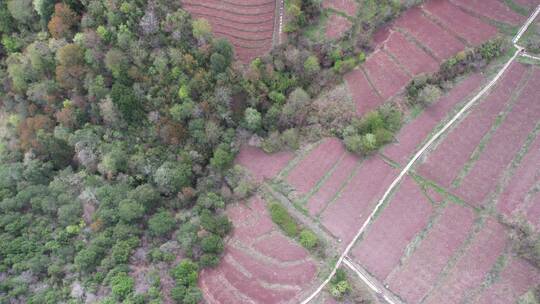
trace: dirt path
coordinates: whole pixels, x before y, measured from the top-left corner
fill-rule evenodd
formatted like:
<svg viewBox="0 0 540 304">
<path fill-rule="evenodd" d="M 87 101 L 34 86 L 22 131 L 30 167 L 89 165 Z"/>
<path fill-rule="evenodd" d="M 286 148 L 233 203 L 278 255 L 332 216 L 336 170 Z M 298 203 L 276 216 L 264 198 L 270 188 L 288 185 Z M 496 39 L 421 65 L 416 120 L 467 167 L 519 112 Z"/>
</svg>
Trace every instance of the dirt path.
<svg viewBox="0 0 540 304">
<path fill-rule="evenodd" d="M 439 131 L 433 135 L 429 141 L 420 149 L 402 170 L 392 183 L 378 202 L 371 214 L 358 231 L 353 239 L 346 248 L 335 265 L 332 271 L 321 285 L 308 297 L 300 303 L 306 304 L 315 298 L 330 281 L 342 263 L 351 263 L 345 260 L 349 252 L 379 211 L 390 194 L 401 181 L 415 163 L 434 142 L 439 138 L 451 127 L 483 96 L 494 86 L 515 60 L 519 56 L 523 54 L 524 49 L 516 43 L 524 32 L 526 31 L 534 19 L 540 12 L 540 5 L 522 27 L 516 36 L 512 40 L 516 49 L 513 55 L 491 81 L 476 95 Z M 364 281 L 375 292 L 384 294 L 390 296 L 390 292 L 383 288 L 380 290 L 374 289 L 374 283 L 370 281 L 364 275 L 359 275 L 360 279 Z"/>
</svg>

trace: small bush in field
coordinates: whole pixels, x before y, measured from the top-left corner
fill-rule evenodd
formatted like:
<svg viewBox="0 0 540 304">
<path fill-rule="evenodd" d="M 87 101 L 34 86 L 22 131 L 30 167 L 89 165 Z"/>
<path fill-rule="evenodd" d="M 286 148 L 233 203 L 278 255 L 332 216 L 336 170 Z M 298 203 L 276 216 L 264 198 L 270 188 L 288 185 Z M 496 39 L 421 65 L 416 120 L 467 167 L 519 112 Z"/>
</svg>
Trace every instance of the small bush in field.
<svg viewBox="0 0 540 304">
<path fill-rule="evenodd" d="M 302 230 L 299 236 L 299 240 L 301 245 L 307 249 L 312 249 L 316 247 L 318 245 L 319 241 L 317 237 L 312 231 L 305 229 L 303 230 Z"/>
<path fill-rule="evenodd" d="M 290 237 L 296 237 L 298 234 L 298 227 L 295 221 L 289 214 L 287 210 L 283 206 L 278 203 L 272 203 L 269 208 L 270 210 L 272 220 Z"/>
<path fill-rule="evenodd" d="M 342 133 L 344 144 L 349 151 L 360 154 L 369 154 L 377 150 L 382 146 L 392 141 L 394 136 L 394 133 L 398 131 L 401 124 L 401 112 L 394 108 L 390 107 L 381 107 L 381 109 L 368 113 L 361 119 L 353 120 L 351 124 L 344 129 Z"/>
</svg>

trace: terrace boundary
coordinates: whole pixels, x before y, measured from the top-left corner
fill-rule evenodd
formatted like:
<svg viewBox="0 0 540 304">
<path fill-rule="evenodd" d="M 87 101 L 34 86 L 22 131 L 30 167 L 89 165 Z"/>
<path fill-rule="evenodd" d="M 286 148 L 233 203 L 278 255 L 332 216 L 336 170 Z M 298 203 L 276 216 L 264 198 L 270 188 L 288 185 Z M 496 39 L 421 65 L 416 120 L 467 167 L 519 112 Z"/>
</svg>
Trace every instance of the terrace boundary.
<svg viewBox="0 0 540 304">
<path fill-rule="evenodd" d="M 301 304 L 307 304 L 317 296 L 330 281 L 338 269 L 347 257 L 349 252 L 379 211 L 390 194 L 403 178 L 410 170 L 415 163 L 435 141 L 439 138 L 451 127 L 482 97 L 494 86 L 508 69 L 518 56 L 522 56 L 525 49 L 517 44 L 518 40 L 529 27 L 534 20 L 540 13 L 540 4 L 524 24 L 512 41 L 516 49 L 513 55 L 504 65 L 490 82 L 467 103 L 463 107 L 459 112 L 454 115 L 450 121 L 445 124 L 443 128 L 433 135 L 421 148 L 407 164 L 387 189 L 367 219 L 360 228 L 351 242 L 347 246 L 337 261 L 333 269 L 328 276 L 312 294 L 302 301 Z M 373 283 L 369 281 L 363 276 L 359 276 L 362 281 L 375 292 L 384 297 L 390 304 L 395 304 L 392 300 L 388 301 L 392 293 L 385 289 L 379 290 L 373 288 Z"/>
</svg>

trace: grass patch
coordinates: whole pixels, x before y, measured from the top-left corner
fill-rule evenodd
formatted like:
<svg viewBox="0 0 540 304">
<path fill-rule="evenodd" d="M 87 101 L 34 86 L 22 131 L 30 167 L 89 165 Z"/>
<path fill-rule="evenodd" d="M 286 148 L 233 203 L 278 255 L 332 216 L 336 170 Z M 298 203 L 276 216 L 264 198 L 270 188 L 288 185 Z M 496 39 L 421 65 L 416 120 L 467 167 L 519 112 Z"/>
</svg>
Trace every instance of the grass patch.
<svg viewBox="0 0 540 304">
<path fill-rule="evenodd" d="M 512 0 L 503 0 L 508 7 L 515 12 L 524 16 L 528 16 L 529 14 L 529 13 L 528 9 L 525 8 L 516 3 Z"/>
<path fill-rule="evenodd" d="M 291 217 L 286 208 L 278 203 L 271 203 L 269 207 L 271 215 L 272 220 L 284 231 L 287 236 L 292 237 L 297 237 L 299 232 L 298 231 L 298 226 L 295 220 Z"/>
<path fill-rule="evenodd" d="M 269 209 L 271 216 L 272 221 L 279 226 L 282 231 L 288 236 L 298 241 L 302 246 L 310 251 L 315 251 L 320 248 L 321 243 L 319 238 L 314 232 L 307 228 L 303 227 L 291 216 L 286 208 L 282 205 L 276 202 L 272 202 L 269 206 Z"/>
</svg>

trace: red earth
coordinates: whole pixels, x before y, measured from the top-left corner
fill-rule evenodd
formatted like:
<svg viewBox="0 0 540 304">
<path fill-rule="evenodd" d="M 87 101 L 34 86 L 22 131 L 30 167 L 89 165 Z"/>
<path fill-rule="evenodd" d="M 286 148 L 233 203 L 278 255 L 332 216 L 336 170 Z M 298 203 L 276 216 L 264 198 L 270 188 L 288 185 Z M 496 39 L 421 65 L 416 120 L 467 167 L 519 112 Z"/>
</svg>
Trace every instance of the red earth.
<svg viewBox="0 0 540 304">
<path fill-rule="evenodd" d="M 538 136 L 533 143 L 524 157 L 509 183 L 505 188 L 498 201 L 497 211 L 508 216 L 510 216 L 515 211 L 522 207 L 525 202 L 527 194 L 534 186 L 538 182 L 538 178 L 540 175 L 540 170 L 537 165 L 540 164 L 540 136 Z"/>
<path fill-rule="evenodd" d="M 244 63 L 248 63 L 256 57 L 259 57 L 267 53 L 273 47 L 273 38 L 274 34 L 276 5 L 275 0 L 250 0 L 242 1 L 196 0 L 182 0 L 183 7 L 196 18 L 202 18 L 207 19 L 212 26 L 213 31 L 216 36 L 227 38 L 232 43 L 235 48 L 237 58 Z"/>
<path fill-rule="evenodd" d="M 497 35 L 497 29 L 494 27 L 472 16 L 449 2 L 445 0 L 436 0 L 432 1 L 427 1 L 424 5 L 424 9 L 439 19 L 450 32 L 454 32 L 472 45 L 478 45 L 492 38 Z"/>
<path fill-rule="evenodd" d="M 468 46 L 481 44 L 496 35 L 496 29 L 486 21 L 462 10 L 447 0 L 433 0 L 419 7 L 409 9 L 393 22 L 381 28 L 375 33 L 373 38 L 375 51 L 366 61 L 360 69 L 356 69 L 345 75 L 346 82 L 357 107 L 358 114 L 363 114 L 379 106 L 400 91 L 415 76 L 421 73 L 429 73 L 438 70 L 439 64 Z"/>
<path fill-rule="evenodd" d="M 426 299 L 425 304 L 442 304 L 463 303 L 465 298 L 471 290 L 479 286 L 487 277 L 488 273 L 492 268 L 508 243 L 508 239 L 505 235 L 504 227 L 493 219 L 488 218 L 483 228 L 478 234 L 467 249 L 463 256 L 459 259 L 449 275 L 439 284 L 436 287 Z"/>
<path fill-rule="evenodd" d="M 484 204 L 487 197 L 495 188 L 504 171 L 510 164 L 540 120 L 540 103 L 536 101 L 540 100 L 540 69 L 535 69 L 531 76 L 530 80 L 513 106 L 511 111 L 501 125 L 500 125 L 469 173 L 462 182 L 456 193 L 473 205 L 480 206 Z"/>
<path fill-rule="evenodd" d="M 419 246 L 405 263 L 402 267 L 395 269 L 391 275 L 387 278 L 387 282 L 391 289 L 402 297 L 408 303 L 419 303 L 421 299 L 425 296 L 436 282 L 438 276 L 445 266 L 448 260 L 454 255 L 471 231 L 474 219 L 474 213 L 470 208 L 451 203 L 445 209 L 441 217 L 430 230 L 426 238 L 422 240 Z"/>
<path fill-rule="evenodd" d="M 331 14 L 328 20 L 326 27 L 325 34 L 328 39 L 333 40 L 341 38 L 345 32 L 351 28 L 352 24 L 348 19 L 340 15 L 336 14 Z"/>
<path fill-rule="evenodd" d="M 365 74 L 363 70 L 359 69 L 355 69 L 344 76 L 346 82 L 349 90 L 356 105 L 357 114 L 364 114 L 378 107 L 383 101 L 383 100 L 368 81 Z"/>
<path fill-rule="evenodd" d="M 522 24 L 521 23 L 528 18 L 520 15 L 513 11 L 502 2 L 497 0 L 450 0 L 453 2 L 473 13 L 485 17 L 489 18 L 496 21 L 508 23 L 514 25 Z"/>
<path fill-rule="evenodd" d="M 302 193 L 308 193 L 339 160 L 345 154 L 345 147 L 338 138 L 326 138 L 319 144 L 295 167 L 291 171 L 287 177 L 287 182 L 297 190 Z"/>
<path fill-rule="evenodd" d="M 385 100 L 397 94 L 401 89 L 407 85 L 411 78 L 403 71 L 400 68 L 384 51 L 376 51 L 366 61 L 363 66 L 366 73 L 371 82 Z"/>
<path fill-rule="evenodd" d="M 255 196 L 247 203 L 240 203 L 229 206 L 227 212 L 233 223 L 234 229 L 231 237 L 226 244 L 225 256 L 217 268 L 203 270 L 199 281 L 205 300 L 209 303 L 280 303 L 292 301 L 298 297 L 304 289 L 312 283 L 316 276 L 317 268 L 315 263 L 309 256 L 307 251 L 284 236 L 280 230 L 271 222 L 265 203 L 260 197 Z"/>
<path fill-rule="evenodd" d="M 514 64 L 495 88 L 483 101 L 466 116 L 464 120 L 451 130 L 444 141 L 438 145 L 434 151 L 428 156 L 427 161 L 419 167 L 418 172 L 423 176 L 438 183 L 440 185 L 446 188 L 450 187 L 451 183 L 457 176 L 485 134 L 489 131 L 497 116 L 507 105 L 512 94 L 526 73 L 526 68 L 520 64 Z"/>
<path fill-rule="evenodd" d="M 430 56 L 414 43 L 408 40 L 402 33 L 394 31 L 389 36 L 385 44 L 386 49 L 392 57 L 396 58 L 407 71 L 412 75 L 417 75 L 423 73 L 431 73 L 436 72 L 439 68 L 439 64 L 435 59 Z"/>
<path fill-rule="evenodd" d="M 395 25 L 407 32 L 433 52 L 433 53 L 440 61 L 448 58 L 460 51 L 465 47 L 456 37 L 449 33 L 425 16 L 420 8 L 414 8 L 405 12 L 401 17 L 396 20 Z"/>
<path fill-rule="evenodd" d="M 479 304 L 501 304 L 516 303 L 517 300 L 521 295 L 540 282 L 540 271 L 526 261 L 517 258 L 515 259 L 511 259 L 496 282 L 482 294 L 477 302 Z"/>
<path fill-rule="evenodd" d="M 427 224 L 433 213 L 433 209 L 432 205 L 416 183 L 408 176 L 402 183 L 397 193 L 389 203 L 380 216 L 373 224 L 366 233 L 364 237 L 352 250 L 352 256 L 356 262 L 364 266 L 373 275 L 382 282 L 388 275 L 399 263 L 401 257 L 404 253 L 406 247 L 411 241 Z"/>
<path fill-rule="evenodd" d="M 396 138 L 396 142 L 391 144 L 384 149 L 384 155 L 399 163 L 405 163 L 412 155 L 433 129 L 449 112 L 453 108 L 459 103 L 465 101 L 465 98 L 471 95 L 484 81 L 484 77 L 480 73 L 475 73 L 460 82 L 445 95 L 436 102 L 428 107 L 417 117 L 411 122 L 407 124 L 401 129 Z"/>
<path fill-rule="evenodd" d="M 362 224 L 367 218 L 371 212 L 373 207 L 397 174 L 397 172 L 379 157 L 375 156 L 363 161 L 354 177 L 353 176 L 341 191 L 338 198 L 330 204 L 321 214 L 321 222 L 328 231 L 337 238 L 341 240 L 342 244 L 345 246 L 350 242 Z"/>
<path fill-rule="evenodd" d="M 356 169 L 359 162 L 359 157 L 351 153 L 347 152 L 339 162 L 336 167 L 336 168 L 331 174 L 329 178 L 322 184 L 321 188 L 310 197 L 307 203 L 307 208 L 311 215 L 316 216 L 322 211 L 337 193 L 352 174 L 355 169 Z"/>
<path fill-rule="evenodd" d="M 344 13 L 350 16 L 354 16 L 356 15 L 357 3 L 353 0 L 324 0 L 322 4 L 322 7 L 327 9 L 330 8 Z"/>
<path fill-rule="evenodd" d="M 290 152 L 280 152 L 272 154 L 268 154 L 258 148 L 247 146 L 243 146 L 240 151 L 235 160 L 235 163 L 245 167 L 257 181 L 261 181 L 267 178 L 269 179 L 275 177 L 287 164 L 294 156 L 294 154 Z"/>
</svg>

